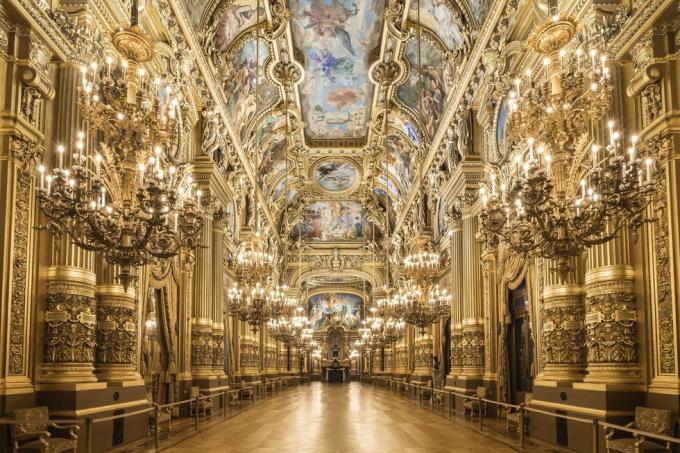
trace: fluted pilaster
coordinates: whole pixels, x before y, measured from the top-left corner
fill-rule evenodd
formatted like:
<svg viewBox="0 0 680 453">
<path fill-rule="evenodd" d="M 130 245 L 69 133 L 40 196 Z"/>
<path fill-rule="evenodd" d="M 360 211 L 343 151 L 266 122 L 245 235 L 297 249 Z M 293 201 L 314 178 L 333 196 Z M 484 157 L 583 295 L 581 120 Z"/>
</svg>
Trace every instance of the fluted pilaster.
<svg viewBox="0 0 680 453">
<path fill-rule="evenodd" d="M 462 339 L 463 333 L 462 328 L 464 296 L 463 287 L 463 253 L 462 230 L 462 221 L 458 220 L 452 225 L 451 248 L 451 274 L 452 278 L 451 285 L 452 302 L 451 317 L 451 370 L 448 378 L 453 379 L 463 372 L 462 355 Z"/>
<path fill-rule="evenodd" d="M 225 215 L 220 209 L 213 217 L 212 234 L 212 283 L 211 287 L 212 297 L 212 316 L 213 324 L 212 329 L 213 343 L 212 366 L 214 375 L 221 377 L 225 375 L 224 366 L 224 324 L 223 315 L 224 273 L 223 262 L 224 264 L 224 231 Z"/>
<path fill-rule="evenodd" d="M 470 215 L 463 218 L 462 227 L 462 244 L 463 276 L 462 280 L 463 296 L 461 357 L 462 355 L 462 370 L 461 375 L 467 378 L 482 378 L 484 371 L 484 329 L 480 246 L 477 240 L 478 220 L 476 216 Z"/>
<path fill-rule="evenodd" d="M 192 322 L 191 343 L 192 347 L 191 358 L 192 375 L 196 377 L 200 376 L 204 377 L 213 375 L 213 351 L 214 347 L 213 336 L 213 291 L 212 287 L 213 269 L 212 255 L 213 251 L 212 233 L 213 225 L 212 214 L 205 216 L 202 232 L 203 247 L 198 248 L 196 252 L 196 260 L 194 278 L 194 297 L 192 315 Z"/>
</svg>

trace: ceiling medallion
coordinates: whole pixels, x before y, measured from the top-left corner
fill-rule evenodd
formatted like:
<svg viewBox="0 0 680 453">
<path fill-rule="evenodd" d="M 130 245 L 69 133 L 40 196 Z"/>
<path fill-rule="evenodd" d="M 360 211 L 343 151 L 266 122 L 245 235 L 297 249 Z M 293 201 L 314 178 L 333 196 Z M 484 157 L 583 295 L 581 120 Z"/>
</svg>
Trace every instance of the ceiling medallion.
<svg viewBox="0 0 680 453">
<path fill-rule="evenodd" d="M 353 162 L 347 159 L 335 158 L 326 158 L 317 162 L 312 169 L 312 178 L 319 187 L 325 191 L 335 194 L 346 193 L 355 189 L 360 180 L 360 172 L 358 166 Z"/>
</svg>

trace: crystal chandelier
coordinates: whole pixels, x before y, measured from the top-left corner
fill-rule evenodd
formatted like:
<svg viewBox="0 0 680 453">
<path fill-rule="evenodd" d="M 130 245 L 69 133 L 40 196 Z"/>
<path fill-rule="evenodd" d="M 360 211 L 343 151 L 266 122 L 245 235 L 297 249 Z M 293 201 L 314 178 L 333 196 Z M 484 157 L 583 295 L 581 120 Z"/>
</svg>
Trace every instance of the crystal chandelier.
<svg viewBox="0 0 680 453">
<path fill-rule="evenodd" d="M 170 77 L 152 79 L 141 65 L 153 59 L 155 43 L 137 24 L 137 2 L 133 2 L 131 27 L 113 33 L 112 40 L 119 58 L 108 55 L 102 62 L 94 56 L 88 66 L 82 66 L 78 103 L 86 126 L 79 134 L 72 150 L 61 144 L 56 149 L 56 166 L 48 173 L 44 164 L 39 166 L 40 180 L 37 196 L 47 220 L 46 230 L 58 237 L 65 233 L 81 248 L 99 253 L 110 263 L 120 267 L 119 279 L 126 288 L 135 275 L 137 267 L 176 256 L 182 248 L 193 249 L 198 246 L 203 223 L 200 191 L 193 191 L 191 177 L 186 177 L 186 167 L 173 156 L 178 144 L 178 118 L 181 114 L 181 105 L 173 87 L 174 79 Z"/>
<path fill-rule="evenodd" d="M 283 288 L 274 284 L 271 275 L 274 269 L 274 256 L 266 250 L 266 244 L 259 232 L 253 235 L 249 241 L 241 243 L 235 258 L 234 263 L 237 281 L 228 291 L 224 307 L 227 314 L 237 316 L 243 321 L 251 325 L 253 332 L 257 332 L 259 327 L 278 314 L 284 305 L 285 298 Z"/>
<path fill-rule="evenodd" d="M 569 17 L 555 15 L 529 37 L 529 45 L 544 57 L 545 74 L 538 83 L 533 80 L 531 70 L 526 70 L 526 80 L 516 79 L 508 101 L 509 112 L 508 129 L 515 153 L 514 164 L 505 169 L 489 168 L 486 187 L 480 189 L 482 227 L 492 241 L 503 240 L 513 252 L 526 256 L 532 255 L 554 260 L 553 270 L 564 280 L 571 269 L 570 259 L 581 255 L 588 247 L 609 241 L 625 226 L 636 229 L 646 220 L 644 213 L 653 193 L 652 160 L 640 155 L 635 134 L 624 137 L 624 132 L 617 129 L 614 121 L 607 121 L 606 144 L 594 139 L 590 145 L 582 146 L 591 122 L 600 122 L 605 115 L 612 100 L 612 85 L 606 54 L 594 46 L 588 49 L 567 48 L 576 30 L 576 23 Z"/>
<path fill-rule="evenodd" d="M 404 269 L 409 278 L 402 286 L 397 294 L 392 294 L 382 302 L 384 306 L 392 306 L 396 307 L 395 313 L 408 324 L 418 327 L 421 333 L 425 333 L 425 329 L 450 312 L 450 296 L 446 289 L 441 289 L 436 282 L 440 266 L 440 255 L 431 250 L 431 244 L 424 236 L 417 237 L 417 246 L 415 252 L 405 257 L 404 262 Z"/>
</svg>

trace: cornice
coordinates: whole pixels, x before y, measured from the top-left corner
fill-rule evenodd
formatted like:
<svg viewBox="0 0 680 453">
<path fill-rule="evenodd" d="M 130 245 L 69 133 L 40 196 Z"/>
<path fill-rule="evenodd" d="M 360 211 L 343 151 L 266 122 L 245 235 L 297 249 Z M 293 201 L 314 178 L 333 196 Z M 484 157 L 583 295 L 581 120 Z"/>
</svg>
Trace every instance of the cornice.
<svg viewBox="0 0 680 453">
<path fill-rule="evenodd" d="M 76 50 L 60 28 L 56 24 L 48 14 L 48 10 L 33 0 L 9 0 L 9 5 L 16 9 L 23 18 L 29 23 L 31 27 L 40 37 L 55 55 L 62 61 L 75 61 L 77 53 Z"/>
</svg>

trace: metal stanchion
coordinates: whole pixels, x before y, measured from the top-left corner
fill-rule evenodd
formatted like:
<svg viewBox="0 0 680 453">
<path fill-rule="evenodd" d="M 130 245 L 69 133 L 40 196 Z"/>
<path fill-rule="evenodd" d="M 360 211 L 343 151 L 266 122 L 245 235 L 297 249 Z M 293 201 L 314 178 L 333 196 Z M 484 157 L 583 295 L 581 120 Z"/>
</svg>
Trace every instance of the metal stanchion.
<svg viewBox="0 0 680 453">
<path fill-rule="evenodd" d="M 595 418 L 592 422 L 592 450 L 591 450 L 593 453 L 597 453 L 599 449 L 599 420 Z"/>
<path fill-rule="evenodd" d="M 525 424 L 524 419 L 525 411 L 524 404 L 522 403 L 519 408 L 519 422 L 518 426 L 519 432 L 519 441 L 520 451 L 524 451 L 525 441 L 524 422 Z"/>
<path fill-rule="evenodd" d="M 481 432 L 483 429 L 482 407 L 482 405 L 483 403 L 481 398 L 478 398 L 478 407 L 479 427 L 479 431 Z M 474 409 L 473 412 L 474 414 Z"/>
<path fill-rule="evenodd" d="M 195 430 L 198 430 L 199 416 L 199 396 L 197 396 L 194 402 L 195 405 L 194 410 L 194 420 Z"/>
<path fill-rule="evenodd" d="M 87 453 L 92 453 L 92 447 L 93 427 L 92 418 L 87 418 L 85 419 L 86 427 L 86 447 Z"/>
<path fill-rule="evenodd" d="M 154 407 L 154 419 L 155 423 L 154 440 L 154 444 L 157 451 L 160 447 L 160 409 L 157 404 Z"/>
</svg>

